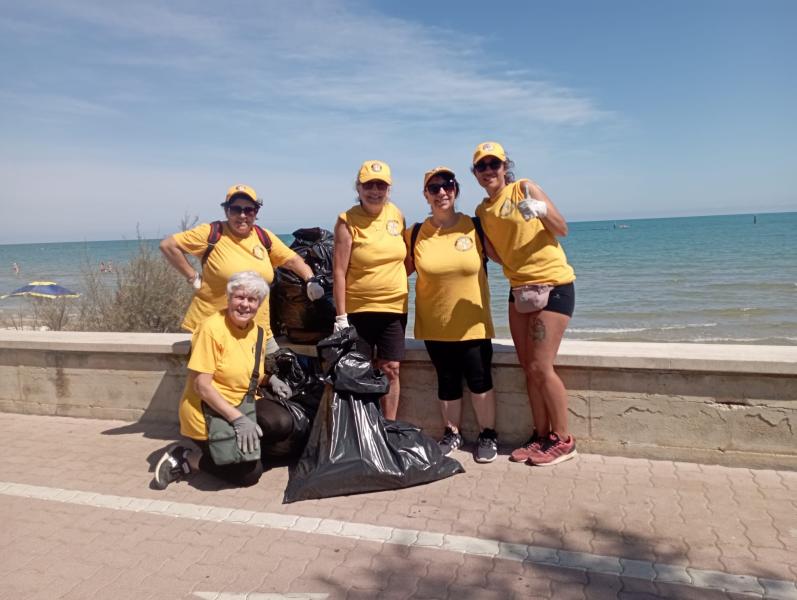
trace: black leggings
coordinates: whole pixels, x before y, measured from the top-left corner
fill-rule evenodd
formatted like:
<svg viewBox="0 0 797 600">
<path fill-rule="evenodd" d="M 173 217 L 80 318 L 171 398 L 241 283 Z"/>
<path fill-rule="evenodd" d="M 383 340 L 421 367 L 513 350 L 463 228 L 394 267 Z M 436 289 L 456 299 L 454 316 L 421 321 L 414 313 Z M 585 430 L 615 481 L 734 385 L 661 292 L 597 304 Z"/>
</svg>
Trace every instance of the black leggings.
<svg viewBox="0 0 797 600">
<path fill-rule="evenodd" d="M 195 440 L 202 453 L 199 463 L 200 470 L 211 474 L 236 487 L 247 487 L 257 484 L 263 473 L 263 466 L 261 460 L 225 465 L 218 465 L 212 460 L 209 450 L 207 441 L 201 441 Z M 288 410 L 280 404 L 267 399 L 260 399 L 255 403 L 256 409 L 256 420 L 263 432 L 263 436 L 260 441 L 262 446 L 281 441 L 287 438 L 293 432 L 294 424 L 293 418 Z"/>
<path fill-rule="evenodd" d="M 491 364 L 493 351 L 491 339 L 476 339 L 472 340 L 448 342 L 444 341 L 425 341 L 425 346 L 437 373 L 438 381 L 438 398 L 443 401 L 462 399 L 463 391 L 462 380 L 464 376 L 471 392 L 478 394 L 485 393 L 493 388 L 491 373 Z"/>
</svg>

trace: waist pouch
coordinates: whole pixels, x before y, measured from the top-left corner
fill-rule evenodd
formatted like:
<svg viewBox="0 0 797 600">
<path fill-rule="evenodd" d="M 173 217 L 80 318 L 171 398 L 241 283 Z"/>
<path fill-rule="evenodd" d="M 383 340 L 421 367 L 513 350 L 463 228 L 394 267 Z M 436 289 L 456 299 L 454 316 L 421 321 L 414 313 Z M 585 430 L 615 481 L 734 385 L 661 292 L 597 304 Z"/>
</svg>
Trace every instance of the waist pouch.
<svg viewBox="0 0 797 600">
<path fill-rule="evenodd" d="M 548 303 L 550 293 L 554 286 L 545 284 L 526 284 L 528 285 L 518 286 L 511 289 L 516 310 L 521 313 L 528 313 L 540 311 L 546 307 Z"/>
<path fill-rule="evenodd" d="M 208 446 L 211 458 L 216 465 L 223 465 L 254 461 L 260 459 L 260 449 L 259 444 L 255 451 L 248 453 L 241 452 L 233 425 L 203 401 L 202 408 L 206 425 Z M 256 423 L 255 404 L 255 395 L 259 378 L 259 367 L 264 330 L 258 326 L 254 369 L 250 379 L 249 387 L 242 401 L 237 407 L 242 414 Z"/>
</svg>

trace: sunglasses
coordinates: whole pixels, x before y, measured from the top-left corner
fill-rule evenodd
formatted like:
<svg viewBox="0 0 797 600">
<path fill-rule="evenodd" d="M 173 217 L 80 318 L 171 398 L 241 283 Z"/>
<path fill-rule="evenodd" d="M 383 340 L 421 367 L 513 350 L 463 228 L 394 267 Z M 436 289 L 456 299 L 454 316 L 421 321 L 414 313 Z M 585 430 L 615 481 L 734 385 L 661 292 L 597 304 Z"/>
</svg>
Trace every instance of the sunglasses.
<svg viewBox="0 0 797 600">
<path fill-rule="evenodd" d="M 242 214 L 248 217 L 256 215 L 258 211 L 258 207 L 250 206 L 246 206 L 232 205 L 227 207 L 227 209 L 231 215 L 240 215 Z"/>
<path fill-rule="evenodd" d="M 456 192 L 456 182 L 452 180 L 445 183 L 431 183 L 426 186 L 426 191 L 432 195 L 435 195 L 439 193 L 441 189 L 445 190 L 447 192 Z"/>
<path fill-rule="evenodd" d="M 386 191 L 389 184 L 383 181 L 377 180 L 372 180 L 367 182 L 361 183 L 362 189 L 369 190 L 376 189 L 379 191 Z"/>
<path fill-rule="evenodd" d="M 488 169 L 496 171 L 503 165 L 503 162 L 497 159 L 494 159 L 490 161 L 480 161 L 474 165 L 474 170 L 480 173 L 484 172 Z"/>
</svg>

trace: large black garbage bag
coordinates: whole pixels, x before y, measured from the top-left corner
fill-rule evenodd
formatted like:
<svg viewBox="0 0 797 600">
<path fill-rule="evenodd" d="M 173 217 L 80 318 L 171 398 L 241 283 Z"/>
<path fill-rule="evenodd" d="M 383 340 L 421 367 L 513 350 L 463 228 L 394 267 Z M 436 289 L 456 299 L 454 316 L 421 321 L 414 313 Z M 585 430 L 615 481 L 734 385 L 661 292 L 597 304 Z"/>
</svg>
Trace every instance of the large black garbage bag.
<svg viewBox="0 0 797 600">
<path fill-rule="evenodd" d="M 308 440 L 300 460 L 291 471 L 284 497 L 285 503 L 303 500 L 408 487 L 438 480 L 465 471 L 455 459 L 443 456 L 436 442 L 411 423 L 384 420 L 379 409 L 379 399 L 389 388 L 386 376 L 372 367 L 366 357 L 353 351 L 340 356 L 331 367 L 327 385 Z M 351 333 L 345 331 L 331 336 L 344 344 L 350 339 Z M 329 354 L 332 343 L 323 348 L 319 343 L 319 354 Z"/>
<path fill-rule="evenodd" d="M 260 389 L 264 399 L 281 405 L 289 412 L 293 421 L 293 430 L 286 438 L 262 445 L 261 456 L 273 458 L 295 458 L 300 456 L 307 442 L 315 416 L 323 394 L 325 385 L 323 379 L 317 372 L 317 360 L 296 355 L 292 350 L 284 348 L 266 357 L 266 371 L 275 374 L 292 388 L 292 395 L 286 399 L 276 397 L 267 386 Z"/>
<path fill-rule="evenodd" d="M 316 301 L 310 301 L 306 295 L 306 286 L 302 279 L 292 271 L 282 268 L 276 269 L 275 277 L 270 296 L 272 328 L 276 333 L 286 335 L 290 341 L 297 343 L 315 343 L 331 333 L 335 316 L 335 311 L 332 293 L 332 272 L 333 236 L 331 232 L 321 228 L 296 229 L 293 233 L 294 240 L 290 246 L 310 267 L 324 289 L 325 295 Z"/>
</svg>

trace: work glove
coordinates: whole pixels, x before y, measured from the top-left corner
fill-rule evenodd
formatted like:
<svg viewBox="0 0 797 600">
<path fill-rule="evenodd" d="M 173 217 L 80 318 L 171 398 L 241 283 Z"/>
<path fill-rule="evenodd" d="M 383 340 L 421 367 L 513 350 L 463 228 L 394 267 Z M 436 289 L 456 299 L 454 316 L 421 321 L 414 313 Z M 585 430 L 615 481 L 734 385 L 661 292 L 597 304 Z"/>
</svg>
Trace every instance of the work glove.
<svg viewBox="0 0 797 600">
<path fill-rule="evenodd" d="M 313 276 L 307 280 L 306 285 L 306 292 L 307 296 L 311 301 L 315 301 L 323 297 L 325 292 L 322 286 L 319 282 L 319 278 L 317 276 Z"/>
<path fill-rule="evenodd" d="M 246 454 L 258 451 L 260 447 L 259 440 L 263 433 L 259 425 L 246 416 L 242 415 L 231 422 L 235 432 L 238 446 L 241 451 Z"/>
<path fill-rule="evenodd" d="M 293 393 L 293 391 L 290 385 L 275 375 L 273 375 L 269 378 L 268 382 L 271 387 L 273 393 L 279 398 L 285 399 L 290 397 Z"/>
<path fill-rule="evenodd" d="M 545 202 L 531 198 L 525 198 L 517 203 L 517 207 L 525 221 L 529 221 L 533 218 L 543 218 L 547 216 L 547 205 Z"/>
<path fill-rule="evenodd" d="M 192 286 L 194 290 L 200 290 L 202 283 L 202 277 L 200 273 L 196 272 L 192 278 L 187 279 Z"/>
<path fill-rule="evenodd" d="M 348 328 L 350 326 L 348 321 L 347 314 L 343 313 L 345 314 L 335 316 L 335 322 L 333 328 L 333 332 L 337 332 L 344 329 Z"/>
</svg>

